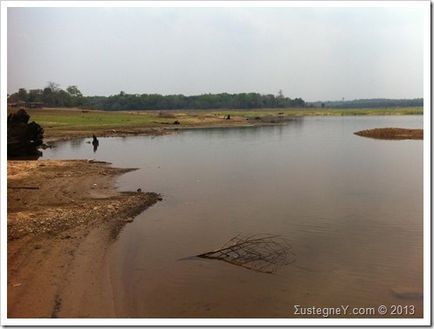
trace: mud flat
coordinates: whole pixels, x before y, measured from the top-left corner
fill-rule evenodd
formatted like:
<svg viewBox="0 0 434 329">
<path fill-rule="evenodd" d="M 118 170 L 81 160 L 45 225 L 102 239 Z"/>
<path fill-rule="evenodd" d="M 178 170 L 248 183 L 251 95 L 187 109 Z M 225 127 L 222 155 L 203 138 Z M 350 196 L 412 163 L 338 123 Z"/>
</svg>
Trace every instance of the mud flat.
<svg viewBox="0 0 434 329">
<path fill-rule="evenodd" d="M 8 317 L 33 317 L 92 316 L 113 316 L 114 312 L 110 286 L 110 279 L 106 273 L 104 259 L 106 251 L 126 223 L 130 222 L 138 214 L 161 199 L 157 193 L 129 192 L 117 192 L 113 185 L 114 177 L 135 169 L 125 169 L 113 168 L 107 163 L 82 160 L 59 161 L 55 160 L 43 160 L 41 161 L 8 161 L 8 245 L 7 249 L 8 277 Z"/>
<path fill-rule="evenodd" d="M 393 128 L 374 128 L 376 129 L 371 129 L 359 131 L 354 133 L 359 136 L 380 139 L 398 140 L 409 139 L 423 139 L 423 129 L 415 129 Z"/>
</svg>

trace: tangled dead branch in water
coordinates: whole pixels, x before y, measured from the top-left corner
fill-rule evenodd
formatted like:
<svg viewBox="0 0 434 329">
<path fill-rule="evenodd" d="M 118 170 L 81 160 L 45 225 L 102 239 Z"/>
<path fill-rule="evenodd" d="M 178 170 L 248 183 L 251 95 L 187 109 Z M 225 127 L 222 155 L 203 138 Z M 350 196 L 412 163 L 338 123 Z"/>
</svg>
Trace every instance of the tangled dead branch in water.
<svg viewBox="0 0 434 329">
<path fill-rule="evenodd" d="M 220 260 L 255 271 L 265 273 L 274 273 L 279 267 L 293 263 L 295 260 L 295 255 L 292 250 L 292 247 L 285 238 L 277 235 L 259 234 L 245 237 L 238 235 L 228 241 L 220 248 L 216 250 L 198 255 L 196 257 Z"/>
</svg>

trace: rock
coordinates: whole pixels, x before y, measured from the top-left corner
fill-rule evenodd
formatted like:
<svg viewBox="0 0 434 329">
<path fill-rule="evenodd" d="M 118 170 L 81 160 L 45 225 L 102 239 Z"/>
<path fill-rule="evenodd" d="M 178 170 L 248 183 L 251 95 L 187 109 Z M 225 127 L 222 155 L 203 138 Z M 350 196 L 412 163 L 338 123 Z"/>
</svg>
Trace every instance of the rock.
<svg viewBox="0 0 434 329">
<path fill-rule="evenodd" d="M 7 120 L 7 149 L 8 157 L 18 157 L 27 156 L 38 157 L 42 154 L 38 149 L 43 143 L 43 138 L 44 130 L 40 125 L 34 122 L 28 123 L 30 117 L 25 110 L 21 109 L 15 113 L 9 113 Z"/>
<path fill-rule="evenodd" d="M 404 288 L 394 288 L 396 289 L 392 289 L 392 294 L 396 297 L 400 299 L 412 300 L 415 299 L 423 299 L 423 292 L 422 292 L 415 290 Z"/>
<path fill-rule="evenodd" d="M 54 148 L 54 145 L 48 144 L 43 143 L 41 146 L 41 148 L 45 150 L 45 149 L 49 149 Z"/>
</svg>

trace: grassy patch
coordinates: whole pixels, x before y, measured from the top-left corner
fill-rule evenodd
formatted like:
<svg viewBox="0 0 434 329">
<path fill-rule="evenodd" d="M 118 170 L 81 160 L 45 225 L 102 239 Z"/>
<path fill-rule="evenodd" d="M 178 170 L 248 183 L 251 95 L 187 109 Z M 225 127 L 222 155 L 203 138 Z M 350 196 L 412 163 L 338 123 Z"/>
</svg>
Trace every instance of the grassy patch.
<svg viewBox="0 0 434 329">
<path fill-rule="evenodd" d="M 144 113 L 137 114 L 133 113 L 105 112 L 81 112 L 77 111 L 69 112 L 67 110 L 48 112 L 44 114 L 43 110 L 31 112 L 31 119 L 40 124 L 52 128 L 66 129 L 81 128 L 105 128 L 120 127 L 141 126 L 145 125 L 148 126 L 157 125 L 156 121 L 163 121 L 165 120 L 152 113 Z"/>
</svg>

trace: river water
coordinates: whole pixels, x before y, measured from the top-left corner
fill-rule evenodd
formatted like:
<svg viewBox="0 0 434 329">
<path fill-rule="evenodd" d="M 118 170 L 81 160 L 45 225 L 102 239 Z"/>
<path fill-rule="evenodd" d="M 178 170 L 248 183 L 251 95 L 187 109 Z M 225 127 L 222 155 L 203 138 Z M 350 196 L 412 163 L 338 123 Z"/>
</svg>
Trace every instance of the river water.
<svg viewBox="0 0 434 329">
<path fill-rule="evenodd" d="M 386 305 L 415 305 L 414 316 L 422 316 L 423 268 L 423 143 L 419 140 L 388 141 L 359 137 L 352 133 L 358 130 L 383 127 L 423 128 L 422 116 L 366 116 L 360 117 L 309 117 L 296 119 L 283 126 L 233 128 L 194 129 L 167 136 L 149 137 L 101 138 L 98 150 L 94 153 L 88 138 L 58 143 L 56 148 L 44 151 L 44 159 L 94 159 L 112 162 L 115 167 L 135 167 L 140 169 L 121 176 L 116 182 L 120 190 L 141 190 L 162 193 L 163 200 L 141 214 L 125 227 L 111 247 L 107 258 L 117 315 L 121 317 L 294 317 L 294 305 L 324 307 L 347 305 L 354 307 Z M 218 248 L 233 236 L 265 233 L 283 235 L 292 245 L 297 260 L 272 274 L 259 273 L 221 261 L 189 257 Z"/>
</svg>

